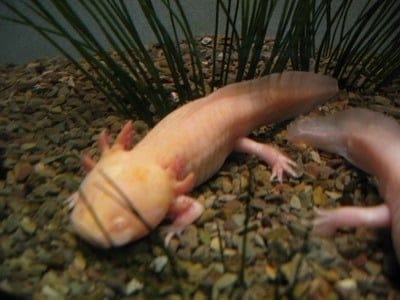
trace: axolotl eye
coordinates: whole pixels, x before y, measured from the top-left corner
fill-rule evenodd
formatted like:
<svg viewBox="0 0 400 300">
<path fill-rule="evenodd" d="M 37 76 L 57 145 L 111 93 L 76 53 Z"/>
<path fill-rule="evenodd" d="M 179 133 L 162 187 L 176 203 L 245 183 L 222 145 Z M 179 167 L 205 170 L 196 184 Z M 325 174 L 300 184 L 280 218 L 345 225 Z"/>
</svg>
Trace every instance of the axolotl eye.
<svg viewBox="0 0 400 300">
<path fill-rule="evenodd" d="M 132 222 L 134 219 L 131 212 L 126 210 L 119 210 L 115 211 L 111 209 L 107 210 L 102 209 L 95 211 L 92 206 L 88 206 L 78 202 L 81 205 L 75 205 L 71 215 L 71 219 L 74 231 L 86 240 L 93 244 L 104 248 L 108 248 L 114 246 L 120 246 L 129 242 L 135 239 L 135 226 Z"/>
<path fill-rule="evenodd" d="M 129 242 L 134 238 L 134 234 L 131 222 L 124 216 L 117 216 L 112 219 L 110 223 L 110 227 L 108 229 L 109 234 L 110 232 L 110 237 L 112 241 L 113 246 L 119 246 L 125 244 Z"/>
<path fill-rule="evenodd" d="M 137 210 L 134 212 L 125 208 L 107 216 L 102 224 L 104 229 L 102 238 L 107 239 L 111 245 L 109 246 L 120 246 L 139 239 L 149 233 L 152 229 L 150 220 L 144 219 L 141 214 L 137 215 Z M 148 214 L 145 216 L 149 217 Z"/>
<path fill-rule="evenodd" d="M 119 216 L 115 218 L 114 219 L 112 222 L 113 226 L 113 231 L 115 231 L 119 232 L 123 230 L 127 227 L 128 223 L 128 222 L 124 217 L 120 216 Z"/>
</svg>

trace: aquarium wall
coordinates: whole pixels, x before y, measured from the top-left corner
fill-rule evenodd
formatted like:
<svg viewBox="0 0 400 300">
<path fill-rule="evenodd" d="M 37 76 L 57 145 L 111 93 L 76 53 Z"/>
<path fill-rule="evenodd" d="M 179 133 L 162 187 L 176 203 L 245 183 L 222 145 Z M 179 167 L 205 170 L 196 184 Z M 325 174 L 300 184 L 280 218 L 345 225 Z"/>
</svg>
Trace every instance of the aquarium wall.
<svg viewBox="0 0 400 300">
<path fill-rule="evenodd" d="M 37 34 L 33 29 L 0 20 L 0 39 L 1 43 L 0 52 L 0 65 L 9 64 L 23 64 L 35 59 L 54 57 L 60 55 L 58 51 Z M 205 0 L 199 1 L 193 0 L 181 1 L 184 8 L 191 23 L 195 35 L 204 35 L 213 33 L 214 25 L 215 1 L 211 0 Z M 143 41 L 146 43 L 151 43 L 156 40 L 147 24 L 137 1 L 127 1 L 127 4 L 134 16 L 134 19 L 142 34 Z M 279 20 L 279 16 L 273 16 L 271 23 L 269 35 L 273 35 Z M 367 0 L 360 0 L 355 3 L 351 13 L 357 14 Z M 167 12 L 161 1 L 154 1 L 154 5 L 157 10 Z M 68 0 L 71 4 L 78 5 L 76 0 Z M 16 6 L 21 6 L 21 1 L 20 3 L 13 1 Z M 73 53 L 72 47 L 65 43 L 65 47 L 70 48 Z M 168 16 L 165 13 L 162 17 L 167 20 Z M 281 5 L 285 1 L 280 1 L 277 5 Z M 49 1 L 41 1 L 45 4 Z M 334 2 L 334 6 L 339 4 Z M 97 30 L 98 34 L 101 31 Z"/>
</svg>

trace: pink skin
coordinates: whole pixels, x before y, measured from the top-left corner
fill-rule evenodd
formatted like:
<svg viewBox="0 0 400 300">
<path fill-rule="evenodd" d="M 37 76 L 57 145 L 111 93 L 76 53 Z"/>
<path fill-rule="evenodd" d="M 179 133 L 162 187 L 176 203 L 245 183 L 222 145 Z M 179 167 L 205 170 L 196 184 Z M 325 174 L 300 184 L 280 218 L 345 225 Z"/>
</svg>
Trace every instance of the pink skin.
<svg viewBox="0 0 400 300">
<path fill-rule="evenodd" d="M 199 217 L 204 209 L 199 202 L 187 195 L 192 189 L 212 176 L 222 165 L 227 156 L 234 150 L 256 155 L 272 167 L 272 178 L 282 181 L 284 171 L 294 176 L 296 164 L 274 147 L 257 142 L 246 137 L 251 131 L 261 125 L 281 121 L 306 112 L 336 95 L 338 90 L 336 80 L 326 76 L 305 72 L 289 72 L 280 74 L 273 74 L 259 79 L 233 84 L 220 89 L 210 95 L 189 103 L 174 111 L 158 123 L 132 150 L 128 150 L 133 133 L 131 121 L 125 125 L 112 147 L 109 146 L 106 131 L 101 132 L 99 139 L 99 146 L 102 152 L 100 160 L 96 163 L 85 155 L 83 159 L 83 168 L 89 172 L 78 191 L 70 197 L 72 210 L 71 219 L 75 232 L 93 244 L 105 247 L 122 245 L 146 235 L 150 229 L 154 229 L 167 216 L 173 221 L 167 228 L 166 243 Z M 121 192 L 126 196 L 126 200 L 121 196 Z"/>
<path fill-rule="evenodd" d="M 361 169 L 377 177 L 379 185 L 379 191 L 385 203 L 372 207 L 346 207 L 329 210 L 316 210 L 317 216 L 314 222 L 314 230 L 317 234 L 326 235 L 332 235 L 339 227 L 346 226 L 350 227 L 363 226 L 372 228 L 379 227 L 392 227 L 392 236 L 399 263 L 400 261 L 400 163 L 399 157 L 400 141 L 400 126 L 395 120 L 380 113 L 358 108 L 350 109 L 325 117 L 304 118 L 291 124 L 288 129 L 288 139 L 293 142 L 303 142 L 320 149 L 339 154 Z"/>
</svg>

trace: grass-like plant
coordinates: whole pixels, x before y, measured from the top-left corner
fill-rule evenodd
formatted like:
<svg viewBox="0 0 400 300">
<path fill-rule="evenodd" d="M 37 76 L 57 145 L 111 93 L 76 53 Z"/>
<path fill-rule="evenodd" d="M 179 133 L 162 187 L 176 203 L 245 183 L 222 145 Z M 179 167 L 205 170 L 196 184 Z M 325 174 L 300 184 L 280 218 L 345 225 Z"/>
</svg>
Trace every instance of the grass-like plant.
<svg viewBox="0 0 400 300">
<path fill-rule="evenodd" d="M 184 102 L 205 95 L 206 91 L 227 84 L 230 80 L 227 74 L 232 74 L 235 82 L 274 72 L 280 72 L 288 68 L 329 73 L 338 78 L 342 86 L 362 88 L 376 88 L 389 83 L 400 74 L 400 2 L 395 0 L 368 0 L 356 17 L 350 20 L 349 12 L 356 1 L 308 0 L 269 0 L 216 0 L 214 40 L 212 63 L 212 79 L 206 82 L 197 40 L 193 35 L 192 27 L 179 0 L 161 0 L 170 19 L 164 22 L 150 0 L 137 0 L 148 24 L 155 36 L 165 62 L 165 68 L 173 84 L 165 84 L 165 74 L 161 67 L 148 51 L 126 1 L 122 0 L 100 0 L 94 1 L 76 0 L 72 6 L 70 1 L 49 0 L 45 6 L 41 0 L 20 0 L 17 5 L 8 0 L 0 0 L 0 5 L 9 12 L 1 18 L 14 22 L 30 26 L 38 32 L 84 73 L 107 98 L 117 111 L 129 117 L 136 115 L 150 124 Z M 279 16 L 272 46 L 269 52 L 264 51 L 266 34 L 271 31 L 271 20 L 272 16 Z M 68 41 L 82 58 L 78 60 L 60 44 L 60 37 Z M 93 26 L 98 28 L 109 47 L 105 47 L 93 33 Z M 171 102 L 172 94 L 179 101 Z M 235 53 L 238 59 L 233 65 Z M 183 47 L 182 38 L 187 43 Z M 217 64 L 217 57 L 221 58 Z"/>
<path fill-rule="evenodd" d="M 325 23 L 322 41 L 316 49 L 315 56 L 315 70 L 319 71 L 322 57 L 328 58 L 325 71 L 332 70 L 332 75 L 339 79 L 340 83 L 348 87 L 355 87 L 376 88 L 389 83 L 400 75 L 400 2 L 393 0 L 384 0 L 382 1 L 367 1 L 354 20 L 349 20 L 349 9 L 354 1 L 342 1 L 336 11 L 332 11 L 328 1 L 322 1 L 319 8 L 320 12 L 324 17 L 320 19 Z"/>
<path fill-rule="evenodd" d="M 239 60 L 237 70 L 229 69 L 231 53 L 224 54 L 227 59 L 222 73 L 226 79 L 226 72 L 236 72 L 236 81 L 254 78 L 258 73 L 262 75 L 285 70 L 289 66 L 295 70 L 312 70 L 319 72 L 329 73 L 338 79 L 342 87 L 353 88 L 376 88 L 388 83 L 397 78 L 400 72 L 400 6 L 400 2 L 395 0 L 367 1 L 357 15 L 351 19 L 349 13 L 356 1 L 306 0 L 280 1 L 280 7 L 277 1 L 261 1 L 228 1 L 227 6 L 224 1 L 219 1 L 223 11 L 228 17 L 226 24 L 225 37 L 231 32 L 230 44 L 224 49 L 237 49 Z M 268 57 L 262 58 L 262 48 L 272 15 L 280 16 L 272 48 Z M 241 6 L 241 32 L 237 27 L 237 7 L 239 2 Z M 263 66 L 257 70 L 257 65 L 262 60 Z M 221 80 L 225 84 L 226 80 Z"/>
</svg>

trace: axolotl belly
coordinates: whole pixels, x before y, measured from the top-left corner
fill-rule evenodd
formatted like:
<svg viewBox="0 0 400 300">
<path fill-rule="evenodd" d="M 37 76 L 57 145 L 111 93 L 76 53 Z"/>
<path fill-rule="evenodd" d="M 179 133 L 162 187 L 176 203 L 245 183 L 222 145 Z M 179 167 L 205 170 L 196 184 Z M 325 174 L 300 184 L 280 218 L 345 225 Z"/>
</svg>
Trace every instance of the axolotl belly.
<svg viewBox="0 0 400 300">
<path fill-rule="evenodd" d="M 295 176 L 295 163 L 272 146 L 256 142 L 246 137 L 253 130 L 261 125 L 281 121 L 306 112 L 336 95 L 338 90 L 337 81 L 327 76 L 304 72 L 288 72 L 280 74 L 272 74 L 262 78 L 228 85 L 207 96 L 191 102 L 174 111 L 162 120 L 136 145 L 130 151 L 127 146 L 133 134 L 132 123 L 128 122 L 121 131 L 113 146 L 109 146 L 106 131 L 101 132 L 99 143 L 102 154 L 97 163 L 85 155 L 83 165 L 88 172 L 79 189 L 69 198 L 72 207 L 71 220 L 76 233 L 93 244 L 103 247 L 119 246 L 141 238 L 157 226 L 167 216 L 173 221 L 167 229 L 166 244 L 173 235 L 177 234 L 199 217 L 203 211 L 202 205 L 187 194 L 196 186 L 208 179 L 220 168 L 228 155 L 234 150 L 254 154 L 272 167 L 272 177 L 282 181 L 283 171 Z"/>
<path fill-rule="evenodd" d="M 385 202 L 380 205 L 372 207 L 344 207 L 331 210 L 317 210 L 317 217 L 315 221 L 315 232 L 322 235 L 331 235 L 341 226 L 391 227 L 394 246 L 399 263 L 400 261 L 400 138 L 400 126 L 397 121 L 381 113 L 359 108 L 353 108 L 324 117 L 303 118 L 290 125 L 288 131 L 288 139 L 293 142 L 303 142 L 317 148 L 341 155 L 356 166 L 367 172 L 376 176 L 378 180 L 379 192 Z"/>
</svg>

